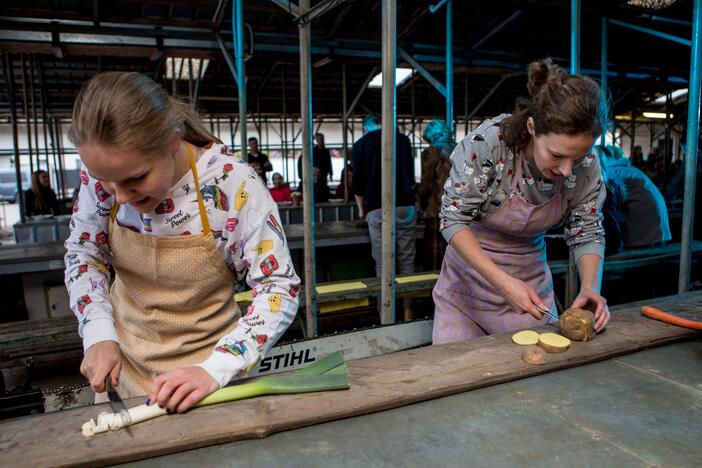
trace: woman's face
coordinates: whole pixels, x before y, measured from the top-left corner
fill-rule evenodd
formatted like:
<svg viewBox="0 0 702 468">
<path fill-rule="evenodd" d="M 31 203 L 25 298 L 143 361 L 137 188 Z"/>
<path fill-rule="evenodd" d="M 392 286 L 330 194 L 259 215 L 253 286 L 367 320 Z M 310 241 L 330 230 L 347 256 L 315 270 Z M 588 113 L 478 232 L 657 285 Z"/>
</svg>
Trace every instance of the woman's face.
<svg viewBox="0 0 702 468">
<path fill-rule="evenodd" d="M 283 185 L 283 178 L 281 175 L 277 175 L 273 177 L 273 182 L 275 187 L 282 187 Z"/>
<path fill-rule="evenodd" d="M 100 181 L 107 192 L 115 196 L 117 202 L 123 205 L 128 204 L 136 211 L 140 213 L 152 213 L 169 192 L 171 188 L 181 176 L 179 168 L 183 163 L 178 161 L 183 157 L 179 149 L 180 144 L 170 145 L 170 150 L 161 155 L 146 156 L 130 152 L 124 152 L 93 144 L 84 144 L 77 147 L 81 158 L 87 169 L 90 176 Z"/>
<path fill-rule="evenodd" d="M 38 175 L 38 180 L 40 184 L 44 187 L 49 187 L 50 183 L 49 174 L 45 172 L 43 172 Z"/>
<path fill-rule="evenodd" d="M 527 155 L 531 155 L 537 168 L 545 178 L 551 180 L 561 177 L 567 177 L 571 175 L 574 164 L 589 153 L 594 143 L 594 136 L 589 134 L 569 135 L 553 133 L 536 135 L 532 117 L 527 120 L 527 127 L 532 139 L 526 150 Z"/>
</svg>

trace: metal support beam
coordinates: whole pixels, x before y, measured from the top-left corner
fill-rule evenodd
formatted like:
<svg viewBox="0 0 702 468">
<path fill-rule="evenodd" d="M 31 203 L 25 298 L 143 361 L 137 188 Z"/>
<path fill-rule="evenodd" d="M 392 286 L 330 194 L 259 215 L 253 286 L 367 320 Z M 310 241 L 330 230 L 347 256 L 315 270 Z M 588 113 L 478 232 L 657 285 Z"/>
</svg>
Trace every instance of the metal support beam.
<svg viewBox="0 0 702 468">
<path fill-rule="evenodd" d="M 571 24 L 570 47 L 571 52 L 570 59 L 570 74 L 578 74 L 580 71 L 580 52 L 581 48 L 580 43 L 580 24 L 581 0 L 571 0 Z M 566 280 L 566 292 L 565 297 L 566 307 L 570 307 L 576 296 L 578 288 L 577 285 L 578 278 L 577 267 L 572 251 L 569 251 L 569 255 L 568 270 Z"/>
<path fill-rule="evenodd" d="M 65 180 L 63 164 L 63 160 L 64 152 L 62 146 L 63 136 L 61 125 L 61 121 L 59 117 L 54 117 L 55 130 L 56 152 L 57 167 L 54 168 L 55 176 L 57 183 L 57 191 L 59 195 L 59 199 L 62 200 L 65 193 Z"/>
<path fill-rule="evenodd" d="M 464 113 L 463 111 L 464 117 L 464 134 L 468 136 L 469 130 L 468 110 L 469 100 L 469 94 L 468 77 L 468 73 L 466 68 L 464 71 Z"/>
<path fill-rule="evenodd" d="M 235 80 L 235 82 L 239 87 L 239 81 L 237 73 L 237 69 L 235 64 L 231 57 L 229 52 L 220 34 L 216 32 L 214 36 L 217 42 L 221 52 L 230 71 L 232 75 Z"/>
<path fill-rule="evenodd" d="M 314 189 L 312 151 L 312 91 L 311 24 L 307 23 L 299 26 L 300 50 L 300 86 L 302 137 L 303 202 L 304 236 L 304 276 L 307 338 L 317 335 L 316 267 L 315 236 Z M 310 8 L 310 0 L 300 0 L 300 7 L 304 12 Z"/>
<path fill-rule="evenodd" d="M 99 4 L 100 0 L 94 0 L 92 1 L 93 21 L 93 25 L 97 27 L 100 26 L 100 15 Z"/>
<path fill-rule="evenodd" d="M 19 205 L 19 213 L 21 223 L 25 223 L 24 190 L 22 186 L 21 173 L 21 167 L 19 147 L 17 117 L 15 101 L 14 76 L 13 63 L 11 54 L 5 53 L 3 57 L 2 69 L 6 85 L 6 90 L 9 105 L 12 131 L 13 153 L 15 164 L 15 172 L 17 188 L 18 192 L 17 197 L 17 201 Z"/>
<path fill-rule="evenodd" d="M 679 25 L 683 26 L 690 27 L 692 23 L 690 21 L 658 16 L 654 15 L 642 14 L 639 16 L 644 19 L 671 24 Z"/>
<path fill-rule="evenodd" d="M 282 144 L 283 152 L 284 174 L 285 179 L 289 184 L 290 180 L 288 170 L 288 133 L 287 110 L 287 91 L 286 70 L 286 66 L 282 66 L 281 69 L 282 113 L 281 128 L 281 132 L 283 136 Z"/>
<path fill-rule="evenodd" d="M 473 109 L 466 117 L 467 120 L 473 118 L 482 107 L 500 87 L 507 79 L 518 76 L 522 75 L 526 72 L 521 71 L 503 75 L 500 79 L 493 87 Z"/>
<path fill-rule="evenodd" d="M 683 224 L 681 236 L 681 253 L 678 292 L 682 293 L 688 291 L 689 287 L 691 260 L 691 251 L 694 217 L 698 151 L 700 115 L 700 92 L 702 69 L 702 0 L 694 0 L 693 7 L 693 21 L 688 106 L 687 132 L 685 162 L 685 177 L 683 211 Z"/>
<path fill-rule="evenodd" d="M 396 98 L 395 72 L 396 68 L 396 24 L 397 4 L 396 0 L 382 0 L 382 70 L 383 74 L 382 93 L 382 128 L 381 132 L 382 148 L 382 166 L 381 171 L 382 189 L 381 193 L 382 227 L 382 235 L 381 294 L 381 324 L 393 323 L 395 319 L 395 239 L 396 235 L 395 180 Z"/>
<path fill-rule="evenodd" d="M 219 30 L 221 22 L 228 4 L 228 0 L 219 0 L 212 19 L 213 27 L 214 30 Z"/>
<path fill-rule="evenodd" d="M 28 95 L 27 73 L 24 54 L 20 54 L 21 63 L 22 85 L 23 108 L 25 120 L 26 129 L 27 145 L 29 161 L 30 173 L 33 174 L 34 172 L 32 140 L 31 121 L 29 112 Z"/>
<path fill-rule="evenodd" d="M 316 18 L 321 16 L 335 8 L 336 6 L 340 5 L 349 1 L 350 0 L 322 0 L 309 9 L 303 11 L 294 21 L 301 25 L 310 22 Z"/>
<path fill-rule="evenodd" d="M 522 9 L 518 9 L 494 28 L 487 34 L 480 39 L 471 46 L 471 49 L 474 50 L 481 46 L 482 44 L 504 28 L 507 25 L 520 16 L 523 11 Z"/>
<path fill-rule="evenodd" d="M 246 88 L 246 79 L 244 59 L 244 28 L 243 5 L 243 0 L 234 0 L 232 7 L 232 29 L 236 70 L 236 75 L 238 78 L 238 101 L 241 144 L 241 157 L 244 161 L 248 161 L 247 140 L 247 111 Z"/>
<path fill-rule="evenodd" d="M 446 121 L 453 133 L 454 130 L 454 97 L 453 74 L 453 0 L 449 0 L 446 4 L 446 96 Z"/>
<path fill-rule="evenodd" d="M 601 17 L 601 60 L 600 81 L 601 91 L 603 96 L 608 97 L 610 92 L 608 88 L 608 34 L 608 24 L 607 17 Z M 608 128 L 604 128 L 600 140 L 600 144 L 604 146 L 606 143 L 606 136 Z"/>
<path fill-rule="evenodd" d="M 56 29 L 51 32 L 51 44 L 53 53 L 56 58 L 62 59 L 64 56 L 64 54 L 61 46 L 59 33 Z"/>
<path fill-rule="evenodd" d="M 433 14 L 435 13 L 446 4 L 446 3 L 451 0 L 441 0 L 440 2 L 434 5 L 429 6 L 429 11 Z"/>
<path fill-rule="evenodd" d="M 422 76 L 438 91 L 446 98 L 447 96 L 447 88 L 435 78 L 418 62 L 406 51 L 402 47 L 398 47 L 397 52 L 406 62 Z"/>
<path fill-rule="evenodd" d="M 307 10 L 301 6 L 299 7 L 289 1 L 285 0 L 269 0 L 273 3 L 285 10 L 296 18 L 300 16 L 302 12 Z"/>
<path fill-rule="evenodd" d="M 343 172 L 344 174 L 340 182 L 344 188 L 344 203 L 349 204 L 349 197 L 348 188 L 346 182 L 348 167 L 348 163 L 350 155 L 348 153 L 348 127 L 347 104 L 347 74 L 346 65 L 342 63 L 342 153 L 344 160 L 344 168 Z"/>
<path fill-rule="evenodd" d="M 47 131 L 49 126 L 48 119 L 47 109 L 49 105 L 45 76 L 41 61 L 34 56 L 34 57 L 38 71 L 40 98 L 40 111 L 42 115 L 42 124 L 44 141 L 46 169 L 49 173 L 49 143 L 53 149 L 54 143 L 53 136 L 53 132 L 49 131 L 47 137 Z"/>
<path fill-rule="evenodd" d="M 347 120 L 355 108 L 361 97 L 367 88 L 370 82 L 376 74 L 378 70 L 377 66 L 373 68 L 361 86 L 348 109 L 346 111 L 345 116 Z"/>
<path fill-rule="evenodd" d="M 193 107 L 196 107 L 199 96 L 200 89 L 203 72 L 204 59 L 199 59 L 198 73 L 196 78 L 195 89 L 193 95 L 192 103 Z"/>
<path fill-rule="evenodd" d="M 571 23 L 570 46 L 570 74 L 576 74 L 580 73 L 580 56 L 581 46 L 580 37 L 581 28 L 580 24 L 581 0 L 571 0 Z"/>
<path fill-rule="evenodd" d="M 34 138 L 34 147 L 36 154 L 36 170 L 40 169 L 40 154 L 38 134 L 38 118 L 34 83 L 35 79 L 34 68 L 34 55 L 29 55 L 29 68 L 30 90 L 30 98 L 32 119 L 32 123 Z"/>
<path fill-rule="evenodd" d="M 691 46 L 691 41 L 687 39 L 683 38 L 659 31 L 653 29 L 622 21 L 609 18 L 609 23 L 647 34 L 664 39 L 684 45 Z"/>
</svg>

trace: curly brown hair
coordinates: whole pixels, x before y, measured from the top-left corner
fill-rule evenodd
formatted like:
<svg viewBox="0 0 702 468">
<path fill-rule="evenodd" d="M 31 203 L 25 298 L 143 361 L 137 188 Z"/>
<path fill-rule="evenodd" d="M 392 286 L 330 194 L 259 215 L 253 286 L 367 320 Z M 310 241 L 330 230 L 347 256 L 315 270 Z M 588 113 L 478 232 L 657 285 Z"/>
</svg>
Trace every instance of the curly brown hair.
<svg viewBox="0 0 702 468">
<path fill-rule="evenodd" d="M 606 130 L 609 117 L 608 99 L 596 82 L 590 78 L 582 75 L 568 75 L 549 58 L 529 63 L 527 89 L 531 97 L 518 99 L 512 115 L 501 122 L 501 132 L 508 146 L 515 150 L 524 149 L 532 138 L 526 127 L 528 118 L 533 117 L 536 135 L 552 133 L 571 135 L 589 134 L 595 137 Z"/>
</svg>

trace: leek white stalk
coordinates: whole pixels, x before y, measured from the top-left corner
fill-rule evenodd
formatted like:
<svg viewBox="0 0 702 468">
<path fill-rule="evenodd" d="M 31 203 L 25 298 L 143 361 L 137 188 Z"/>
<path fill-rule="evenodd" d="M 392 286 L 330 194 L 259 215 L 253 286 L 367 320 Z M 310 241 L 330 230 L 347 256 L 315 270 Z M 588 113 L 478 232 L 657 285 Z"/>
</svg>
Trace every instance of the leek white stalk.
<svg viewBox="0 0 702 468">
<path fill-rule="evenodd" d="M 348 369 L 341 352 L 335 352 L 307 367 L 289 374 L 262 377 L 245 383 L 222 388 L 206 397 L 196 404 L 197 407 L 260 396 L 278 394 L 291 394 L 348 389 L 350 385 Z M 90 437 L 98 433 L 117 430 L 127 426 L 125 419 L 120 413 L 101 412 L 96 420 L 92 419 L 82 425 L 83 436 Z M 149 405 L 144 404 L 128 409 L 131 420 L 130 425 L 167 414 L 166 409 L 161 408 L 156 404 Z"/>
</svg>

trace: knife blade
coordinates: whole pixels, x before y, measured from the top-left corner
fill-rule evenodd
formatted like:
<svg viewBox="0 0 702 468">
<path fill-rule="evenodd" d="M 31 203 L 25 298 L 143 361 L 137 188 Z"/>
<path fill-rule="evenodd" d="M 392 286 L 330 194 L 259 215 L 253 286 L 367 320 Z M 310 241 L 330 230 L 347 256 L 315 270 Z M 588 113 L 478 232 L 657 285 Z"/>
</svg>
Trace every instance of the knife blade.
<svg viewBox="0 0 702 468">
<path fill-rule="evenodd" d="M 553 314 L 548 310 L 540 308 L 538 305 L 535 305 L 536 308 L 542 313 L 547 315 L 553 319 L 557 321 L 559 321 L 559 317 Z"/>
<path fill-rule="evenodd" d="M 108 375 L 105 380 L 105 384 L 109 402 L 110 406 L 114 413 L 119 413 L 124 421 L 126 426 L 130 425 L 132 422 L 131 416 L 126 406 L 116 390 L 112 384 L 110 376 Z"/>
</svg>

